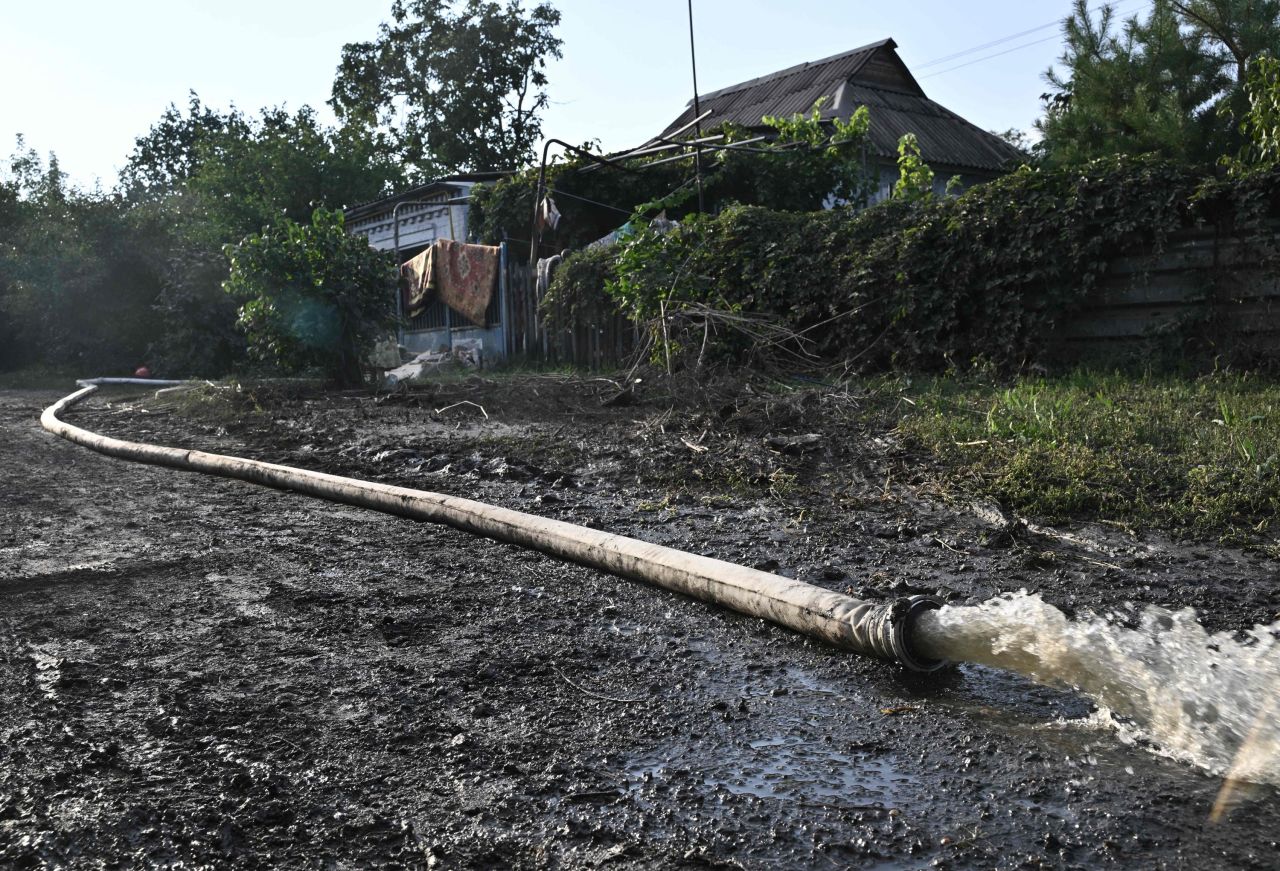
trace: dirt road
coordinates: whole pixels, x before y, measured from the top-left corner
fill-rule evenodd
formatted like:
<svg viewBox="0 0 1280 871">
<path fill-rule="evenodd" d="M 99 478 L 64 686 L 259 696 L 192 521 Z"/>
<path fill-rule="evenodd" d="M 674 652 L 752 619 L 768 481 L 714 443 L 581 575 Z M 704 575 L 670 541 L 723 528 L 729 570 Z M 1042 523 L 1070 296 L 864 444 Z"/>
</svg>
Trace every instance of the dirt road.
<svg viewBox="0 0 1280 871">
<path fill-rule="evenodd" d="M 0 406 L 0 865 L 16 867 L 334 868 L 427 867 L 1280 868 L 1280 811 L 1270 790 L 1218 827 L 1206 822 L 1218 780 L 1089 724 L 1087 703 L 977 666 L 925 681 L 711 606 L 459 533 L 229 482 L 121 463 L 58 441 L 38 428 L 38 414 L 57 393 L 4 391 Z M 469 496 L 637 536 L 872 596 L 924 589 L 966 602 L 1025 586 L 1066 607 L 1108 607 L 1129 600 L 1207 607 L 1216 628 L 1243 628 L 1280 610 L 1277 565 L 1257 556 L 1085 529 L 1057 539 L 1023 533 L 1009 545 L 971 512 L 933 502 L 900 475 L 908 461 L 883 434 L 820 429 L 822 443 L 797 441 L 822 416 L 749 415 L 745 401 L 708 417 L 646 405 L 607 409 L 580 383 L 541 379 L 515 388 L 472 385 L 407 403 L 354 396 L 252 397 L 252 414 L 205 422 L 115 396 L 73 416 L 83 426 L 128 437 L 231 452 Z"/>
</svg>

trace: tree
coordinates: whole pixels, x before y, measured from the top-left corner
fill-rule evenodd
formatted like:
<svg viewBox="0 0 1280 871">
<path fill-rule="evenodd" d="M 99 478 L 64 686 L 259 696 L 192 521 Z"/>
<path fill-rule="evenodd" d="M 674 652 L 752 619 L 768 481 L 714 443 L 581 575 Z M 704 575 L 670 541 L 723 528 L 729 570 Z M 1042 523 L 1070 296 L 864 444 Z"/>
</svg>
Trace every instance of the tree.
<svg viewBox="0 0 1280 871">
<path fill-rule="evenodd" d="M 1065 49 L 1060 62 L 1066 74 L 1045 73 L 1051 89 L 1045 96 L 1046 114 L 1036 125 L 1044 137 L 1037 148 L 1051 164 L 1071 164 L 1109 155 L 1155 153 L 1184 162 L 1210 165 L 1224 155 L 1237 151 L 1240 143 L 1238 127 L 1248 66 L 1263 50 L 1280 45 L 1280 0 L 1156 0 L 1144 21 L 1136 15 L 1118 24 L 1112 6 L 1104 6 L 1095 17 L 1086 0 L 1076 0 L 1074 12 L 1064 21 Z"/>
<path fill-rule="evenodd" d="M 222 374 L 244 357 L 244 339 L 235 329 L 237 306 L 222 290 L 229 266 L 222 248 L 285 218 L 307 223 L 316 207 L 338 208 L 379 197 L 403 182 L 401 173 L 377 132 L 351 123 L 336 128 L 323 125 L 309 106 L 292 112 L 282 108 L 263 109 L 254 117 L 234 108 L 223 112 L 204 106 L 193 92 L 185 112 L 171 105 L 146 135 L 139 137 L 121 181 L 131 205 L 129 220 L 138 236 L 149 240 L 149 261 L 160 288 L 153 304 L 164 325 L 153 338 L 153 361 L 166 372 L 210 376 Z"/>
<path fill-rule="evenodd" d="M 1248 79 L 1250 62 L 1257 56 L 1280 49 L 1280 0 L 1169 0 L 1169 4 L 1192 33 L 1204 39 L 1209 48 L 1210 55 L 1224 68 L 1232 68 L 1235 85 L 1242 88 Z"/>
<path fill-rule="evenodd" d="M 124 200 L 114 194 L 81 191 L 69 185 L 55 155 L 43 160 L 20 139 L 0 185 L 0 335 L 0 363 L 8 367 L 42 362 L 74 367 L 80 371 L 128 372 L 145 359 L 147 348 L 156 333 L 157 320 L 151 308 L 158 287 L 146 264 L 152 239 L 132 233 Z"/>
<path fill-rule="evenodd" d="M 163 113 L 160 120 L 144 135 L 135 139 L 135 147 L 120 175 L 121 189 L 135 199 L 168 194 L 176 190 L 199 169 L 203 160 L 213 158 L 217 153 L 219 144 L 250 136 L 249 122 L 234 105 L 229 112 L 221 113 L 204 105 L 196 91 L 189 91 L 186 115 L 172 102 Z"/>
<path fill-rule="evenodd" d="M 361 382 L 361 359 L 379 335 L 394 324 L 397 270 L 388 256 L 369 247 L 365 238 L 344 232 L 342 212 L 317 209 L 310 222 L 302 225 L 286 218 L 228 249 L 232 272 L 223 287 L 239 304 L 239 324 L 247 336 L 251 354 L 289 374 L 319 369 L 339 384 L 356 385 Z"/>
<path fill-rule="evenodd" d="M 276 221 L 281 215 L 305 223 L 317 207 L 338 209 L 387 194 L 401 179 L 401 174 L 369 131 L 356 127 L 327 128 L 321 125 L 310 106 L 291 113 L 282 108 L 264 109 L 249 126 L 246 134 L 204 143 L 199 150 L 198 168 L 187 181 L 186 190 L 205 205 L 211 230 L 219 235 L 218 242 L 231 241 Z"/>
<path fill-rule="evenodd" d="M 561 57 L 561 40 L 553 34 L 561 14 L 546 2 L 525 11 L 520 0 L 508 0 L 505 6 L 486 0 L 394 0 L 391 24 L 383 23 L 376 41 L 345 44 L 330 101 L 339 118 L 378 125 L 389 133 L 397 151 L 422 179 L 450 172 L 510 169 L 530 163 L 541 132 L 540 114 L 547 104 L 545 67 L 551 59 Z"/>
<path fill-rule="evenodd" d="M 247 116 L 234 107 L 225 113 L 207 108 L 193 91 L 186 115 L 171 105 L 146 135 L 138 138 L 122 176 L 122 189 L 136 203 L 184 195 L 199 199 L 207 235 L 220 246 L 275 221 L 282 214 L 302 222 L 319 206 L 337 208 L 377 198 L 404 181 L 399 168 L 389 156 L 386 144 L 376 132 L 355 123 L 333 128 L 322 125 L 309 105 L 292 112 L 280 107 L 262 109 L 257 117 Z"/>
</svg>

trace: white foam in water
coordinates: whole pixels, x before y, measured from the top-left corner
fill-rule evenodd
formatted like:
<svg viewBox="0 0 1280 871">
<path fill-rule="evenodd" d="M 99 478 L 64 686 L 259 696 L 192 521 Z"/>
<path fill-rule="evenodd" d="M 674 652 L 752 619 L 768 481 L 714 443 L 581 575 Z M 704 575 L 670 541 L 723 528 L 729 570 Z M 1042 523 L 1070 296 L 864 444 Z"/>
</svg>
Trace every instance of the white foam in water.
<svg viewBox="0 0 1280 871">
<path fill-rule="evenodd" d="M 1255 627 L 1237 639 L 1234 633 L 1207 633 L 1191 608 L 1175 612 L 1149 605 L 1142 613 L 1137 629 L 1090 615 L 1074 620 L 1038 597 L 1024 592 L 1006 595 L 972 607 L 946 607 L 920 616 L 915 639 L 925 655 L 984 664 L 1018 672 L 1045 685 L 1074 688 L 1095 700 L 1103 716 L 1140 735 L 1168 755 L 1238 781 L 1280 785 L 1280 712 L 1276 697 L 1280 689 L 1280 623 Z"/>
</svg>

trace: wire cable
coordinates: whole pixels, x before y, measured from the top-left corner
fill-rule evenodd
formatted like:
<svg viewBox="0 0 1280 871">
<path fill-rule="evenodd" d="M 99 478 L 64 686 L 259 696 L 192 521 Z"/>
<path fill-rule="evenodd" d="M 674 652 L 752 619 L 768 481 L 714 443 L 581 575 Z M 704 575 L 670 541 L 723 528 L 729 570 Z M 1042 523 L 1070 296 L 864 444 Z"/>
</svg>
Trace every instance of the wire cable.
<svg viewBox="0 0 1280 871">
<path fill-rule="evenodd" d="M 920 79 L 927 79 L 998 57 L 1036 45 L 1059 39 L 1058 34 L 1054 35 L 1023 44 L 950 67 L 916 78 Z"/>
<path fill-rule="evenodd" d="M 914 70 L 924 69 L 951 61 L 1052 27 L 1056 27 L 1062 25 L 1062 18 L 941 57 L 921 64 L 913 65 Z M 999 56 L 1057 38 L 1057 34 L 1052 36 L 1026 43 L 1020 46 L 990 55 L 941 71 L 918 77 L 927 78 L 983 60 Z M 1105 2 L 1089 8 L 1090 13 L 1110 6 L 1113 11 L 1135 2 L 1148 3 L 1152 0 L 1116 0 L 1116 2 Z"/>
<path fill-rule="evenodd" d="M 632 213 L 630 210 L 623 209 L 606 203 L 578 195 L 566 192 L 562 190 L 551 188 L 547 193 L 557 196 L 562 196 L 571 199 L 577 200 L 628 215 Z"/>
</svg>

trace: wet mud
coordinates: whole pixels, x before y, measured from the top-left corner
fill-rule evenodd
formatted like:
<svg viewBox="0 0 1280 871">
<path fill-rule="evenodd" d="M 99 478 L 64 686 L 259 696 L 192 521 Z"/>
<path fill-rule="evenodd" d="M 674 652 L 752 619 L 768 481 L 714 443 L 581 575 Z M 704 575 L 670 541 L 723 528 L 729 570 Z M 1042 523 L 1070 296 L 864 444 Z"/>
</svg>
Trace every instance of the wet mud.
<svg viewBox="0 0 1280 871">
<path fill-rule="evenodd" d="M 453 531 L 231 482 L 124 463 L 66 444 L 39 430 L 38 414 L 57 392 L 0 392 L 0 867 L 234 868 L 1280 868 L 1280 812 L 1269 788 L 1215 826 L 1208 819 L 1219 781 L 1095 725 L 1082 699 L 975 665 L 925 680 L 710 605 Z M 851 398 L 812 391 L 783 401 L 746 392 L 683 406 L 645 398 L 609 405 L 609 384 L 536 376 L 516 382 L 466 382 L 411 396 L 256 394 L 233 414 L 192 416 L 135 394 L 109 393 L 68 418 L 93 430 L 164 444 L 197 447 L 461 495 L 671 545 L 873 598 L 923 590 L 966 604 L 1022 587 L 1067 610 L 1121 611 L 1127 603 L 1196 607 L 1214 631 L 1272 622 L 1280 609 L 1279 566 L 1261 555 L 1102 526 L 1043 530 L 939 490 L 919 457 L 847 412 Z"/>
</svg>

